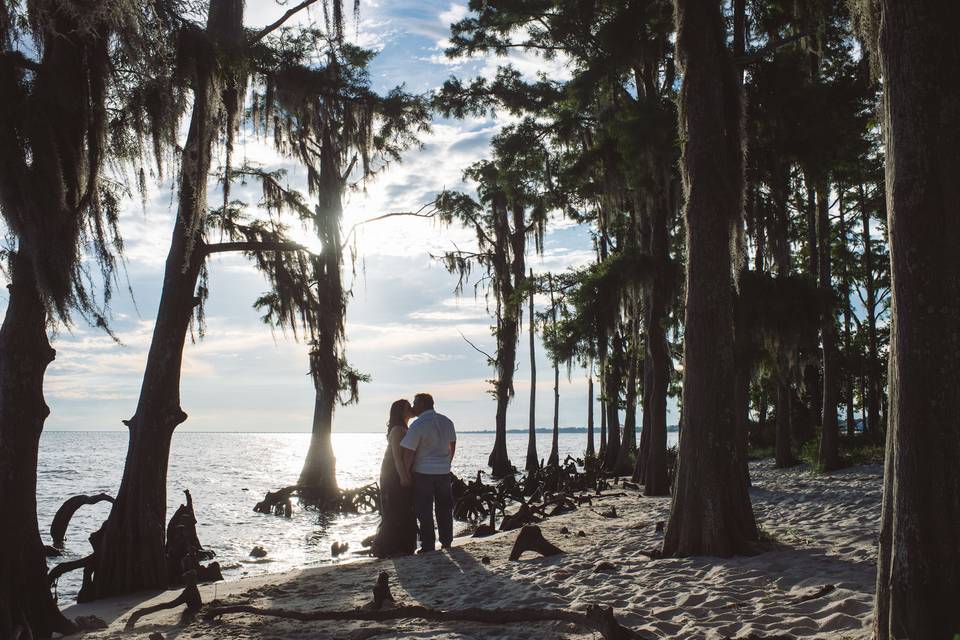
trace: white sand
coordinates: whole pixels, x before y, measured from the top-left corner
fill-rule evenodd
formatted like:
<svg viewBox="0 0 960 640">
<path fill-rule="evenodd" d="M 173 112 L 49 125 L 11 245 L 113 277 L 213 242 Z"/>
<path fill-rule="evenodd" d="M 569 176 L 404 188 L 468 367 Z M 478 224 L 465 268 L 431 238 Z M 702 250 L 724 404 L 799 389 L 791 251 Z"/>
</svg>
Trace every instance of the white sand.
<svg viewBox="0 0 960 640">
<path fill-rule="evenodd" d="M 627 497 L 610 498 L 540 524 L 546 537 L 567 553 L 546 559 L 529 553 L 516 563 L 507 559 L 516 531 L 480 540 L 458 539 L 453 551 L 391 560 L 363 560 L 297 572 L 269 575 L 201 587 L 204 603 L 213 600 L 301 610 L 354 608 L 367 603 L 378 572 L 388 570 L 394 595 L 401 602 L 450 609 L 470 607 L 550 607 L 579 609 L 592 602 L 614 606 L 618 620 L 651 638 L 720 638 L 777 637 L 849 639 L 868 638 L 874 586 L 881 483 L 880 466 L 860 466 L 823 477 L 802 469 L 774 470 L 771 462 L 752 463 L 754 510 L 762 530 L 776 541 L 778 549 L 757 556 L 723 559 L 709 557 L 651 560 L 638 552 L 658 547 L 663 534 L 655 533 L 656 523 L 667 518 L 669 498 L 641 498 L 632 490 Z M 177 626 L 180 610 L 164 611 L 141 619 L 133 632 L 122 632 L 129 609 L 172 599 L 176 591 L 154 597 L 142 596 L 74 606 L 65 611 L 71 617 L 94 614 L 110 623 L 109 629 L 86 636 L 93 638 L 143 638 L 159 630 L 167 639 L 324 638 L 593 638 L 599 635 L 571 624 L 483 625 L 472 623 L 428 623 L 416 620 L 385 623 L 300 622 L 246 615 L 229 615 L 216 622 L 196 621 L 184 627 Z M 827 584 L 837 588 L 822 597 L 801 602 L 801 598 Z M 621 517 L 607 520 L 596 512 L 614 504 Z M 615 564 L 615 571 L 594 571 L 601 560 Z"/>
</svg>

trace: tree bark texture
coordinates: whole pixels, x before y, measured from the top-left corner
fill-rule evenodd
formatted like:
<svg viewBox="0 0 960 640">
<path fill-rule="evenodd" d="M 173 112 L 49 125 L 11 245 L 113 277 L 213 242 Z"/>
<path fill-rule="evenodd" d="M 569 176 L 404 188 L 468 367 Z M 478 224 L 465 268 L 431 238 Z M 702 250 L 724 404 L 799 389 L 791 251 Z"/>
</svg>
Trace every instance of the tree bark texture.
<svg viewBox="0 0 960 640">
<path fill-rule="evenodd" d="M 48 588 L 45 554 L 37 523 L 36 488 L 39 441 L 45 419 L 50 412 L 43 395 L 43 380 L 46 368 L 56 355 L 46 338 L 47 311 L 37 286 L 30 259 L 18 253 L 12 256 L 12 276 L 6 313 L 0 332 L 0 513 L 4 513 L 4 524 L 0 529 L 0 594 L 0 637 L 15 637 L 20 633 L 25 637 L 48 638 L 53 632 L 70 633 L 75 628 L 60 612 Z"/>
<path fill-rule="evenodd" d="M 740 131 L 741 98 L 730 53 L 725 44 L 726 36 L 720 3 L 697 0 L 676 0 L 677 56 L 684 74 L 679 99 L 681 138 L 683 142 L 682 170 L 684 182 L 687 261 L 683 399 L 683 423 L 672 503 L 664 541 L 663 554 L 674 556 L 705 555 L 727 556 L 750 551 L 759 539 L 745 479 L 737 464 L 736 439 L 733 286 L 731 244 L 733 227 L 741 212 L 743 160 Z"/>
<path fill-rule="evenodd" d="M 960 4 L 949 2 L 898 2 L 883 0 L 878 3 L 882 14 L 879 49 L 884 88 L 887 204 L 890 239 L 892 308 L 889 420 L 881 524 L 874 631 L 878 640 L 913 638 L 949 639 L 960 630 L 960 570 L 960 546 L 957 542 L 957 524 L 960 520 L 960 367 L 960 267 L 956 256 L 960 240 L 960 149 L 960 43 L 954 30 L 960 18 Z"/>
</svg>

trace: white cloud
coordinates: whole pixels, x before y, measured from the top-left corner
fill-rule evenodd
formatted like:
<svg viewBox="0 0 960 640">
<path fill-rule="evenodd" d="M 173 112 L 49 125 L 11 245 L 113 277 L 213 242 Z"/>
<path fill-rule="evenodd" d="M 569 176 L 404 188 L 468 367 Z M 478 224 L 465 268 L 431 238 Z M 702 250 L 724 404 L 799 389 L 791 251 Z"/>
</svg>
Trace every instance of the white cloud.
<svg viewBox="0 0 960 640">
<path fill-rule="evenodd" d="M 426 352 L 408 353 L 400 355 L 392 356 L 389 359 L 395 362 L 406 363 L 423 364 L 439 362 L 447 362 L 462 357 L 448 354 L 441 354 Z"/>
</svg>

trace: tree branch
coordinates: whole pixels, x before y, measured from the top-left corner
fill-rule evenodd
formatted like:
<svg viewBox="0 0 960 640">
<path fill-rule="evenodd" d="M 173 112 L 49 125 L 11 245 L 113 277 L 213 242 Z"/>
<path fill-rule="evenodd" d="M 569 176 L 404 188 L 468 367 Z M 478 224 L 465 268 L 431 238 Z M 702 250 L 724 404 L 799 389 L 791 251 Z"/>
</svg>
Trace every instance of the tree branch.
<svg viewBox="0 0 960 640">
<path fill-rule="evenodd" d="M 298 243 L 292 242 L 281 242 L 238 241 L 234 242 L 223 242 L 206 245 L 204 249 L 204 255 L 229 252 L 247 252 L 270 251 L 305 251 L 310 252 L 308 248 Z"/>
<path fill-rule="evenodd" d="M 379 215 L 359 222 L 353 225 L 347 234 L 341 246 L 341 250 L 348 245 L 351 238 L 355 233 L 358 227 L 370 223 L 394 217 L 406 216 L 406 217 L 429 218 L 434 218 L 438 212 L 435 209 L 424 213 L 424 210 L 434 206 L 436 201 L 432 201 L 420 207 L 417 211 L 409 212 L 393 212 Z"/>
<path fill-rule="evenodd" d="M 739 66 L 747 66 L 761 60 L 767 55 L 785 46 L 809 36 L 812 34 L 804 32 L 770 42 L 766 45 L 744 56 L 734 59 L 734 63 Z"/>
<path fill-rule="evenodd" d="M 318 1 L 316 0 L 303 0 L 302 2 L 288 10 L 276 21 L 265 27 L 255 34 L 247 43 L 248 46 L 255 44 L 272 32 L 279 28 L 291 17 L 303 9 L 308 7 Z"/>
<path fill-rule="evenodd" d="M 481 349 L 474 343 L 464 336 L 463 331 L 458 331 L 462 338 L 466 342 L 475 350 L 486 357 L 491 365 L 492 364 L 496 363 L 496 359 L 486 352 Z"/>
</svg>

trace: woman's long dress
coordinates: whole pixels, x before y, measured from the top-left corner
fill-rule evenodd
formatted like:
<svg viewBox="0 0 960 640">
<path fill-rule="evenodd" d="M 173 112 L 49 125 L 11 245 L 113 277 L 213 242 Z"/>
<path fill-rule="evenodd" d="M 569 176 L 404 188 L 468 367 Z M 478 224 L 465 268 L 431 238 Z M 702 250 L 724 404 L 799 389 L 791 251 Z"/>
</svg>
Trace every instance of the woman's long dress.
<svg viewBox="0 0 960 640">
<path fill-rule="evenodd" d="M 381 465 L 380 478 L 381 519 L 373 546 L 373 552 L 378 557 L 387 557 L 411 554 L 416 550 L 417 528 L 414 510 L 412 487 L 403 487 L 400 482 L 400 475 L 396 466 L 402 462 L 402 452 L 399 444 L 408 429 L 402 426 L 392 426 L 388 433 L 388 446 Z"/>
</svg>

